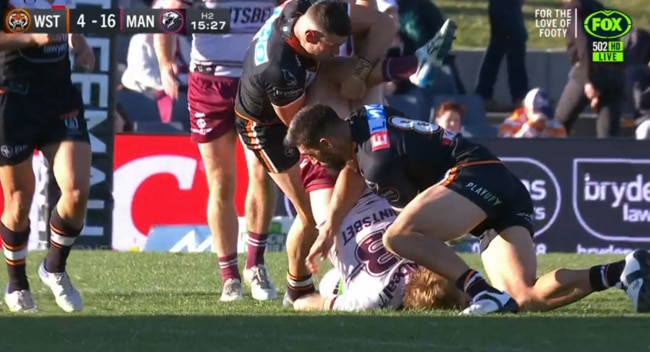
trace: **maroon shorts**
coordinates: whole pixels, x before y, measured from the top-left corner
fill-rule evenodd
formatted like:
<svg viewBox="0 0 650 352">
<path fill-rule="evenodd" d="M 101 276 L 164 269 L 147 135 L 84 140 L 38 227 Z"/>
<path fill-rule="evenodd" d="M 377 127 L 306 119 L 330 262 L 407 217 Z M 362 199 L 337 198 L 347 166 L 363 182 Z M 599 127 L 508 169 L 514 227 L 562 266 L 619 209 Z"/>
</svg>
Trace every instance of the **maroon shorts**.
<svg viewBox="0 0 650 352">
<path fill-rule="evenodd" d="M 313 163 L 307 156 L 302 156 L 300 163 L 302 185 L 307 192 L 308 193 L 322 189 L 333 188 L 336 182 L 337 176 L 332 174 L 324 167 L 317 163 Z"/>
<path fill-rule="evenodd" d="M 188 101 L 189 115 L 191 130 L 191 140 L 198 143 L 206 143 L 218 139 L 229 131 L 234 130 L 235 116 L 234 110 L 235 100 L 239 78 L 224 77 L 195 72 L 190 72 L 188 86 Z"/>
</svg>

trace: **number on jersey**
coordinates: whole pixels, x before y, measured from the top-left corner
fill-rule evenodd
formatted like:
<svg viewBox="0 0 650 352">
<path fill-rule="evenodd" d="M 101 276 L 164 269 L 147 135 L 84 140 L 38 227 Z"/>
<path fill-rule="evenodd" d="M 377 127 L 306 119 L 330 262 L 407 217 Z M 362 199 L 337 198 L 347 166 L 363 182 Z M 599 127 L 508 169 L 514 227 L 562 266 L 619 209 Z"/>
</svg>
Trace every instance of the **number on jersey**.
<svg viewBox="0 0 650 352">
<path fill-rule="evenodd" d="M 364 264 L 366 271 L 372 276 L 381 276 L 385 274 L 401 260 L 396 256 L 388 251 L 383 245 L 382 238 L 385 230 L 381 230 L 371 234 L 363 239 L 358 245 L 356 251 L 357 259 Z"/>
<path fill-rule="evenodd" d="M 402 130 L 410 131 L 414 131 L 418 133 L 425 134 L 433 134 L 442 133 L 442 138 L 444 143 L 448 144 L 452 142 L 456 135 L 456 133 L 444 129 L 438 125 L 428 122 L 422 121 L 418 121 L 397 116 L 393 116 L 389 118 L 389 124 L 392 126 Z"/>
</svg>

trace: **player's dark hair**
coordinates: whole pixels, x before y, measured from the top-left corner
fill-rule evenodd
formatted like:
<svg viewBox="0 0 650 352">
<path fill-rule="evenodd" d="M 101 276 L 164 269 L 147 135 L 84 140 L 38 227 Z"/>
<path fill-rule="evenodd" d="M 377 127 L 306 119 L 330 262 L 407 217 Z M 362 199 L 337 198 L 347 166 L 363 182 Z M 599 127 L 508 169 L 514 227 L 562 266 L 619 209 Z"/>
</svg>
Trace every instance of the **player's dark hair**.
<svg viewBox="0 0 650 352">
<path fill-rule="evenodd" d="M 288 146 L 303 146 L 311 148 L 317 147 L 321 138 L 336 136 L 347 123 L 338 116 L 335 110 L 328 106 L 323 104 L 314 104 L 302 108 L 294 117 L 290 125 L 284 143 Z"/>
<path fill-rule="evenodd" d="M 328 35 L 349 36 L 351 33 L 351 24 L 347 9 L 348 4 L 335 0 L 321 0 L 310 6 L 306 12 L 306 15 L 313 19 L 316 24 L 324 33 Z"/>
</svg>

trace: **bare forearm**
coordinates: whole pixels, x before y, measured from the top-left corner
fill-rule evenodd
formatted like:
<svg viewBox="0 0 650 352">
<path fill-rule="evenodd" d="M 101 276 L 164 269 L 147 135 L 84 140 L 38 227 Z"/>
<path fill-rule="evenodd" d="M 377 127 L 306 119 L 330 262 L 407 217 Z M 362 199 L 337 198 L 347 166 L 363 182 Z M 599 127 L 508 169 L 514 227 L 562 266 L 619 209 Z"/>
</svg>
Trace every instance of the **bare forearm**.
<svg viewBox="0 0 650 352">
<path fill-rule="evenodd" d="M 330 214 L 328 220 L 331 224 L 341 224 L 344 218 L 354 206 L 365 190 L 365 181 L 355 170 L 348 166 L 346 166 L 340 173 L 335 185 L 330 202 Z"/>
<path fill-rule="evenodd" d="M 15 50 L 30 47 L 37 46 L 30 35 L 26 34 L 16 34 L 0 33 L 0 51 Z"/>
<path fill-rule="evenodd" d="M 176 42 L 177 43 L 175 35 L 169 34 L 154 34 L 154 48 L 158 62 L 161 67 L 170 65 L 175 62 Z"/>
</svg>

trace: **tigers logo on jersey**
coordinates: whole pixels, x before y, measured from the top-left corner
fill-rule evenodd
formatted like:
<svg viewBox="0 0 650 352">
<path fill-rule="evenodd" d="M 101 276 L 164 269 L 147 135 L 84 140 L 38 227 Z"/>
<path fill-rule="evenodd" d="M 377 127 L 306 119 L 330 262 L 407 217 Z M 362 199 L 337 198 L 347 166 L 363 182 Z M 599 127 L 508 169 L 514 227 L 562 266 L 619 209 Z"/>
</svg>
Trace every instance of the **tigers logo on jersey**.
<svg viewBox="0 0 650 352">
<path fill-rule="evenodd" d="M 7 15 L 5 21 L 6 27 L 8 31 L 12 33 L 17 34 L 25 33 L 31 26 L 32 21 L 30 16 L 28 12 L 22 9 L 12 9 Z"/>
</svg>

